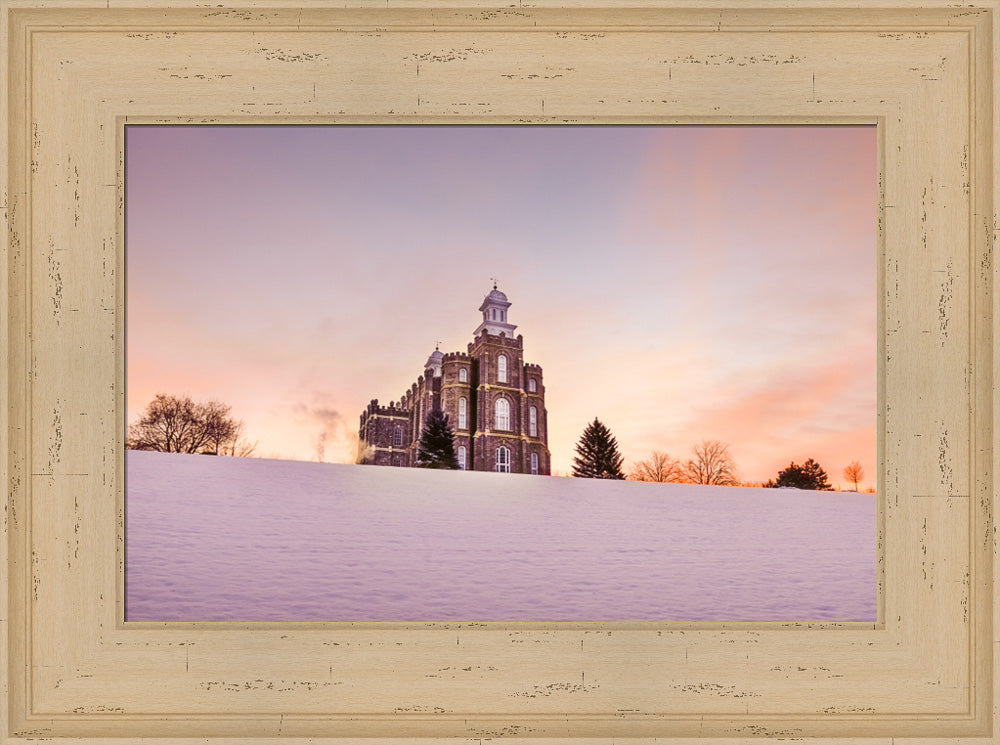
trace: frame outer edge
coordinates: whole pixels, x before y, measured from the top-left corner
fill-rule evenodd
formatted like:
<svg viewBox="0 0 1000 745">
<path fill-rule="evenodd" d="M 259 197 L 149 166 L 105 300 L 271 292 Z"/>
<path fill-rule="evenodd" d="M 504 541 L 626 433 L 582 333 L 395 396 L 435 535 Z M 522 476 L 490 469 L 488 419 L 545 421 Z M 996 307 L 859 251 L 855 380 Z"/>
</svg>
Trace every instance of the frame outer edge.
<svg viewBox="0 0 1000 745">
<path fill-rule="evenodd" d="M 979 296 L 983 305 L 974 318 L 979 351 L 978 402 L 986 405 L 986 421 L 979 421 L 976 432 L 987 441 L 977 462 L 988 465 L 990 472 L 981 488 L 985 502 L 981 527 L 985 538 L 979 549 L 983 562 L 974 617 L 989 622 L 976 636 L 975 697 L 972 703 L 977 716 L 987 727 L 986 736 L 1000 732 L 1000 709 L 995 696 L 1000 684 L 1000 605 L 992 595 L 993 581 L 1000 573 L 999 543 L 992 517 L 997 501 L 995 469 L 1000 467 L 1000 444 L 995 436 L 995 415 L 1000 409 L 1000 367 L 996 360 L 996 340 L 1000 333 L 1000 272 L 992 247 L 1000 237 L 1000 168 L 996 155 L 1000 150 L 1000 102 L 996 94 L 995 40 L 1000 38 L 1000 16 L 996 0 L 986 0 L 991 10 L 990 20 L 982 24 L 977 43 L 984 65 L 977 65 L 977 142 L 988 147 L 976 156 L 977 186 L 976 207 L 980 211 L 974 233 L 984 237 L 981 258 L 987 263 L 982 272 L 983 291 Z M 15 436 L 10 427 L 27 420 L 26 401 L 27 384 L 15 374 L 28 369 L 24 334 L 27 293 L 24 287 L 24 256 L 19 250 L 19 225 L 25 225 L 24 211 L 28 175 L 24 171 L 28 133 L 27 108 L 18 111 L 13 102 L 18 98 L 26 105 L 24 83 L 27 63 L 24 34 L 15 39 L 13 33 L 25 29 L 14 20 L 13 0 L 0 0 L 0 54 L 9 72 L 0 79 L 0 133 L 9 152 L 0 164 L 0 185 L 3 191 L 0 218 L 9 238 L 0 249 L 5 268 L 0 275 L 0 352 L 7 377 L 0 400 L 0 444 L 6 453 L 0 468 L 8 491 L 0 524 L 0 564 L 6 569 L 12 555 L 15 561 L 24 545 L 17 518 L 11 515 L 20 493 L 13 483 L 23 468 L 26 449 L 11 450 L 25 438 L 23 426 Z M 15 720 L 27 712 L 26 688 L 11 687 L 11 681 L 25 681 L 23 667 L 15 670 L 15 663 L 26 660 L 25 638 L 10 632 L 11 612 L 21 604 L 13 602 L 20 588 L 13 572 L 0 571 L 0 665 L 5 670 L 0 679 L 0 742 L 6 743 Z M 17 122 L 10 118 L 11 108 L 23 118 Z M 988 643 L 993 654 L 977 647 L 982 642 Z"/>
<path fill-rule="evenodd" d="M 25 164 L 27 156 L 26 125 L 12 117 L 26 115 L 25 24 L 17 19 L 14 0 L 0 0 L 0 54 L 7 71 L 0 84 L 0 110 L 3 114 L 0 132 L 6 153 L 0 166 L 3 194 L 2 222 L 6 230 L 2 253 L 4 265 L 0 282 L 0 342 L 4 369 L 0 437 L 5 455 L 0 466 L 4 481 L 4 506 L 0 560 L 3 567 L 0 606 L 0 664 L 3 668 L 0 701 L 0 742 L 5 742 L 27 714 L 27 648 L 25 635 L 11 629 L 26 629 L 22 574 L 17 557 L 24 555 L 23 522 L 23 489 L 25 485 L 25 437 L 27 372 L 25 311 L 26 288 L 24 227 L 27 196 Z"/>
</svg>

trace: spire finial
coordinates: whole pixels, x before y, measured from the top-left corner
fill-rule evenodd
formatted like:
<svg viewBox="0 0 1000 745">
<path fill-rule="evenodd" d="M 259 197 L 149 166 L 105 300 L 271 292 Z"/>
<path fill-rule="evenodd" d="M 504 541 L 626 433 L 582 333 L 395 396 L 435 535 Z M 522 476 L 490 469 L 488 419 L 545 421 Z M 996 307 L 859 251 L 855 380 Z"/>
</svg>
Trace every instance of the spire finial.
<svg viewBox="0 0 1000 745">
<path fill-rule="evenodd" d="M 439 351 L 441 342 L 439 339 L 436 343 L 436 347 L 435 351 Z"/>
<path fill-rule="evenodd" d="M 493 290 L 497 290 L 497 280 L 495 277 L 491 277 L 491 279 L 493 283 Z"/>
</svg>

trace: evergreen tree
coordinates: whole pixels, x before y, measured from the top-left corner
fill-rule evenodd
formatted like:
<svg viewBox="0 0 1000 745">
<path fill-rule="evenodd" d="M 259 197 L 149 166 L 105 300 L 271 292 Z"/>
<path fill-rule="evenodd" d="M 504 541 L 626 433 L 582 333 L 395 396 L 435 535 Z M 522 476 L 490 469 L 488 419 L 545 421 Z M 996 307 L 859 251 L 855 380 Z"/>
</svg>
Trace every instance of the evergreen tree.
<svg viewBox="0 0 1000 745">
<path fill-rule="evenodd" d="M 573 476 L 577 477 L 615 479 L 625 479 L 622 469 L 623 459 L 619 451 L 616 439 L 605 425 L 596 418 L 593 422 L 587 425 L 576 447 L 577 455 L 574 459 Z"/>
<path fill-rule="evenodd" d="M 775 482 L 768 482 L 765 486 L 787 487 L 811 490 L 832 490 L 825 470 L 810 457 L 802 465 L 798 465 L 793 462 L 786 468 L 780 471 Z"/>
<path fill-rule="evenodd" d="M 454 445 L 454 434 L 449 424 L 448 417 L 441 409 L 434 409 L 428 415 L 418 443 L 417 467 L 440 469 L 457 469 L 458 465 Z"/>
</svg>

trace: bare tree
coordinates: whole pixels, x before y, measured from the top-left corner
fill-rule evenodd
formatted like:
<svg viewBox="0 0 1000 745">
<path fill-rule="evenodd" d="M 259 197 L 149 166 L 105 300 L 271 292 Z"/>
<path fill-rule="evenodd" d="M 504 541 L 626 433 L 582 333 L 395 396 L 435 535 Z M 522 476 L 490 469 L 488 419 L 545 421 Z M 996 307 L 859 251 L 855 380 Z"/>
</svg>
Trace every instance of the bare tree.
<svg viewBox="0 0 1000 745">
<path fill-rule="evenodd" d="M 126 444 L 127 449 L 182 453 L 235 454 L 239 452 L 251 452 L 255 448 L 239 438 L 243 422 L 236 422 L 230 415 L 231 407 L 220 402 L 196 403 L 188 396 L 179 397 L 160 393 L 154 398 L 138 421 L 129 426 Z"/>
<path fill-rule="evenodd" d="M 200 415 L 201 424 L 205 431 L 206 446 L 202 452 L 210 452 L 219 455 L 221 450 L 231 443 L 235 443 L 241 424 L 230 417 L 231 407 L 216 401 L 211 401 L 206 404 L 196 406 Z"/>
<path fill-rule="evenodd" d="M 223 444 L 219 449 L 218 454 L 226 456 L 247 458 L 256 457 L 257 441 L 251 443 L 246 439 L 242 435 L 244 425 L 242 421 L 236 423 L 236 428 L 233 434 L 233 439 L 227 444 Z"/>
<path fill-rule="evenodd" d="M 673 459 L 666 453 L 654 450 L 649 458 L 636 462 L 627 477 L 632 480 L 656 482 L 678 482 L 684 480 L 682 465 L 677 461 Z"/>
<path fill-rule="evenodd" d="M 859 461 L 854 461 L 844 468 L 843 474 L 845 479 L 853 483 L 856 491 L 857 491 L 859 483 L 864 479 L 864 470 Z"/>
<path fill-rule="evenodd" d="M 126 448 L 137 450 L 151 450 L 165 452 L 195 452 L 204 445 L 204 431 L 197 432 L 197 417 L 195 404 L 190 397 L 179 397 L 157 394 L 153 401 L 149 404 L 139 421 L 129 426 Z"/>
<path fill-rule="evenodd" d="M 706 440 L 695 446 L 692 452 L 692 457 L 683 466 L 683 475 L 685 480 L 693 484 L 734 486 L 739 484 L 735 464 L 728 450 L 728 445 L 716 440 Z"/>
</svg>

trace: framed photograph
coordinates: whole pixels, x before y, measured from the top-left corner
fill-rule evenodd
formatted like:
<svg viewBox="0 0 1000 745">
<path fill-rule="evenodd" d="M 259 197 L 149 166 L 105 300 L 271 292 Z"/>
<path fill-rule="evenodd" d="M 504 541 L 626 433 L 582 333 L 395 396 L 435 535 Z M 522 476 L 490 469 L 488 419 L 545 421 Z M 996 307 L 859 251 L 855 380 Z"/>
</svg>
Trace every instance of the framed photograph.
<svg viewBox="0 0 1000 745">
<path fill-rule="evenodd" d="M 962 6 L 922 1 L 863 11 L 825 0 L 750 8 L 719 2 L 655 2 L 631 9 L 594 2 L 507 7 L 489 3 L 245 2 L 210 8 L 176 0 L 143 4 L 0 0 L 3 77 L 5 259 L 0 294 L 6 392 L 0 437 L 6 451 L 0 606 L 0 741 L 211 738 L 232 743 L 283 739 L 345 742 L 359 738 L 676 740 L 829 739 L 872 742 L 916 737 L 947 743 L 993 742 L 998 730 L 998 564 L 994 526 L 997 392 L 996 353 L 997 88 L 993 75 L 1000 4 L 988 0 Z M 170 307 L 129 296 L 143 257 L 126 255 L 126 239 L 142 225 L 125 204 L 142 134 L 192 132 L 203 140 L 146 141 L 147 155 L 161 164 L 146 171 L 147 199 L 165 205 L 142 295 L 178 287 L 169 277 L 198 270 L 226 204 L 190 186 L 191 219 L 174 206 L 185 184 L 167 177 L 184 160 L 217 170 L 219 144 L 203 139 L 224 127 L 372 133 L 389 129 L 540 132 L 697 131 L 708 126 L 755 132 L 803 127 L 871 133 L 874 260 L 854 307 L 875 307 L 874 524 L 874 605 L 849 619 L 665 620 L 656 614 L 589 617 L 584 613 L 483 621 L 464 612 L 428 621 L 419 613 L 333 619 L 290 613 L 259 619 L 199 616 L 177 577 L 216 571 L 205 558 L 176 556 L 151 567 L 188 609 L 178 616 L 134 613 L 127 586 L 126 446 L 142 445 L 132 425 L 156 384 L 136 403 L 126 399 L 126 362 L 142 340 L 129 336 L 125 318 L 158 317 L 163 350 L 143 363 L 164 369 L 195 343 L 164 318 Z M 550 437 L 545 407 L 558 392 L 558 365 L 519 345 L 533 338 L 499 267 L 482 267 L 487 286 L 472 288 L 475 335 L 435 337 L 415 362 L 414 387 L 396 391 L 368 373 L 374 401 L 360 414 L 356 458 L 366 463 L 417 457 L 417 434 L 388 427 L 422 409 L 416 385 L 488 382 L 516 403 L 507 408 L 490 398 L 495 444 L 463 443 L 468 470 L 560 471 L 569 457 Z M 276 184 L 275 160 L 298 201 L 268 191 L 271 209 L 292 215 L 309 198 L 310 174 L 333 166 L 308 147 L 296 157 L 253 146 L 238 157 L 242 182 Z M 403 137 L 386 160 L 386 141 L 354 142 L 349 173 L 367 164 L 382 175 L 406 160 L 454 177 L 450 151 Z M 290 219 L 276 234 L 252 237 L 274 246 L 267 268 L 239 273 L 242 297 L 273 298 L 272 285 L 303 274 L 286 244 L 310 240 Z M 305 447 L 320 455 L 345 446 L 324 399 L 292 402 L 315 428 Z M 525 176 L 523 201 L 505 219 L 516 224 L 584 192 L 567 179 L 544 192 Z M 251 341 L 275 332 L 263 316 L 246 314 L 229 325 Z M 388 188 L 354 216 L 362 224 L 401 204 Z M 359 329 L 341 353 L 360 359 L 372 332 Z M 750 206 L 729 205 L 718 220 L 750 224 Z M 468 181 L 471 201 L 500 162 L 491 162 Z M 294 604 L 277 576 L 262 602 Z M 728 162 L 723 146 L 691 148 L 701 158 Z M 772 212 L 803 209 L 793 194 L 772 200 Z M 571 157 L 591 165 L 606 151 L 592 144 Z M 215 442 L 215 452 L 251 446 L 235 437 Z M 760 161 L 775 165 L 782 154 L 755 144 Z M 412 317 L 431 336 L 449 331 Z M 204 352 L 220 333 L 206 323 Z M 612 486 L 590 480 L 586 488 L 609 494 Z M 188 238 L 167 229 L 187 219 Z M 845 199 L 865 188 L 844 182 Z M 466 417 L 478 416 L 470 388 Z M 846 537 L 830 517 L 827 533 Z M 795 296 L 806 314 L 809 293 Z"/>
<path fill-rule="evenodd" d="M 125 130 L 126 318 L 125 621 L 877 622 L 877 521 L 876 458 L 877 129 L 875 125 L 127 125 Z"/>
</svg>

